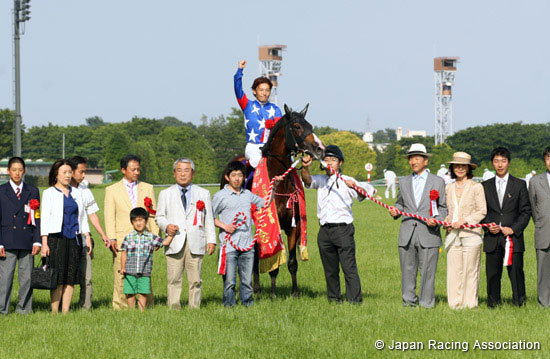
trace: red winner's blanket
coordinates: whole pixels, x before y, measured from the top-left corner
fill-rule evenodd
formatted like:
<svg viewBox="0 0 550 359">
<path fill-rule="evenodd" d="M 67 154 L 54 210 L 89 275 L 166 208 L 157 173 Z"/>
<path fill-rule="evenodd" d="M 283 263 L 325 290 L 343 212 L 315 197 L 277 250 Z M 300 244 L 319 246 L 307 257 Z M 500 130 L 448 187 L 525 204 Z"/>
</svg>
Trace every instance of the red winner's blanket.
<svg viewBox="0 0 550 359">
<path fill-rule="evenodd" d="M 252 209 L 252 216 L 259 231 L 260 263 L 260 273 L 269 272 L 278 268 L 287 261 L 284 243 L 281 233 L 275 202 L 274 200 L 266 211 L 263 223 L 258 227 L 259 224 L 257 220 L 256 211 Z M 294 181 L 298 189 L 297 194 L 294 198 L 298 197 L 301 226 L 301 237 L 299 241 L 299 257 L 302 261 L 308 259 L 306 244 L 307 246 L 307 222 L 305 204 L 305 195 L 302 183 L 295 169 L 289 174 L 294 177 Z M 252 188 L 252 192 L 257 195 L 265 198 L 269 191 L 270 180 L 266 163 L 266 158 L 262 158 L 255 171 Z M 288 203 L 288 207 L 294 207 L 293 197 L 289 197 Z"/>
</svg>

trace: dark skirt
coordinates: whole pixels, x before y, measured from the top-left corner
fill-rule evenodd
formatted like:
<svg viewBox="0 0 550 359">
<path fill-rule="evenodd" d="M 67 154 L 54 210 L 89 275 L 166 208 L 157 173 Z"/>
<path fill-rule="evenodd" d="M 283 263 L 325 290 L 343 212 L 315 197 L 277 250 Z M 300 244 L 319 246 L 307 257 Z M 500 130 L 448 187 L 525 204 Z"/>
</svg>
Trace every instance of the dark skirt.
<svg viewBox="0 0 550 359">
<path fill-rule="evenodd" d="M 81 244 L 79 240 L 66 238 L 59 233 L 57 234 L 49 234 L 47 242 L 50 250 L 49 259 L 50 266 L 56 269 L 58 274 L 57 285 L 74 285 L 79 283 L 79 270 L 81 259 Z"/>
</svg>

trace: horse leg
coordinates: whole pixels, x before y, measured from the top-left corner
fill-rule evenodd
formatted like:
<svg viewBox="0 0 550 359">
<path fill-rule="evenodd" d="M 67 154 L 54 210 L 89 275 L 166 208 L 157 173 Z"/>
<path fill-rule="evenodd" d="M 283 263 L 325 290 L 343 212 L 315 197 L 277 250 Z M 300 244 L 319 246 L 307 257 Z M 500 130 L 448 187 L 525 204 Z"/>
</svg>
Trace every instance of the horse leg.
<svg viewBox="0 0 550 359">
<path fill-rule="evenodd" d="M 274 299 L 276 298 L 276 279 L 279 272 L 279 270 L 278 268 L 274 270 L 269 272 L 271 280 L 271 298 Z"/>
<path fill-rule="evenodd" d="M 296 253 L 296 238 L 298 233 L 300 233 L 300 228 L 298 222 L 295 228 L 290 229 L 292 230 L 287 234 L 288 242 L 289 257 L 288 264 L 288 269 L 291 275 L 292 281 L 292 293 L 293 297 L 298 297 L 297 279 L 298 263 Z"/>
<path fill-rule="evenodd" d="M 256 294 L 260 293 L 261 289 L 260 283 L 259 268 L 259 255 L 260 247 L 258 243 L 255 243 L 254 248 L 255 252 L 254 254 L 253 275 L 253 290 L 254 294 Z"/>
</svg>

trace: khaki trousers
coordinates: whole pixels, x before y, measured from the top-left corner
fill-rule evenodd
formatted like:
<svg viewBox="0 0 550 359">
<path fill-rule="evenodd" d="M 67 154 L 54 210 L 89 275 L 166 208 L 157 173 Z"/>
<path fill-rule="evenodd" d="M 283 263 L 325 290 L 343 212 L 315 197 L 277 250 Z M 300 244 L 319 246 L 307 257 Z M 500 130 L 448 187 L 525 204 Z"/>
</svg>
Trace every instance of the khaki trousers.
<svg viewBox="0 0 550 359">
<path fill-rule="evenodd" d="M 472 245 L 451 245 L 448 250 L 447 257 L 447 293 L 449 306 L 453 309 L 468 308 L 476 308 L 478 305 L 478 291 L 481 261 L 481 243 Z"/>
<path fill-rule="evenodd" d="M 201 275 L 203 255 L 194 255 L 190 251 L 186 240 L 184 247 L 179 253 L 166 256 L 167 268 L 167 304 L 170 309 L 181 309 L 180 299 L 182 290 L 183 272 L 185 270 L 187 274 L 188 285 L 189 289 L 189 309 L 199 309 L 201 300 L 201 288 L 202 284 Z"/>
<path fill-rule="evenodd" d="M 93 293 L 92 282 L 92 265 L 93 251 L 91 257 L 88 253 L 88 247 L 83 245 L 82 249 L 82 253 L 80 271 L 80 286 L 79 305 L 82 309 L 86 310 L 90 310 L 92 307 L 92 297 Z"/>
<path fill-rule="evenodd" d="M 121 252 L 117 251 L 117 256 L 113 258 L 114 289 L 113 292 L 113 299 L 112 303 L 115 310 L 126 309 L 128 308 L 127 300 L 126 296 L 123 292 L 124 277 L 118 272 L 121 268 Z M 147 307 L 152 307 L 154 303 L 154 297 L 151 283 L 151 293 L 147 295 Z"/>
</svg>

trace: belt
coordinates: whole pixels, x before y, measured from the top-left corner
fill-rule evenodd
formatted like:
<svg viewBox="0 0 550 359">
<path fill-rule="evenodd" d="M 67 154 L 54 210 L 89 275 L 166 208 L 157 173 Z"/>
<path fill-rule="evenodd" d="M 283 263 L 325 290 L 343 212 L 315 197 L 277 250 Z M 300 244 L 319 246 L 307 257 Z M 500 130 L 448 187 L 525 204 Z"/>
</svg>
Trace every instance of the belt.
<svg viewBox="0 0 550 359">
<path fill-rule="evenodd" d="M 324 227 L 330 227 L 328 228 L 337 227 L 349 225 L 347 223 L 343 222 L 341 223 L 325 223 L 325 224 L 321 226 Z"/>
</svg>

